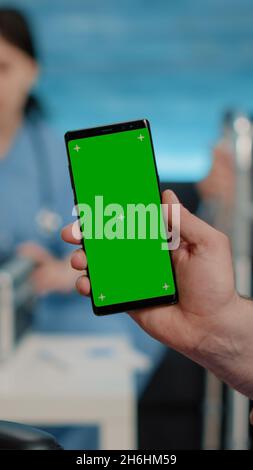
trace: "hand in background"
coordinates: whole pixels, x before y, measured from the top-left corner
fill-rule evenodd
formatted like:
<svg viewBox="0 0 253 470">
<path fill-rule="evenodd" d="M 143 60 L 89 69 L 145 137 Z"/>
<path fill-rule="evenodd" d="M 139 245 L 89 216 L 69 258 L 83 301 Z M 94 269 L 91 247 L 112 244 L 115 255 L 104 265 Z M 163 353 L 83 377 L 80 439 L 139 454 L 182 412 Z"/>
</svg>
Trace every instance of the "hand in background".
<svg viewBox="0 0 253 470">
<path fill-rule="evenodd" d="M 206 178 L 205 178 L 197 184 L 199 192 L 204 201 L 207 200 L 218 200 L 225 206 L 232 206 L 233 204 L 235 193 L 235 175 L 233 155 L 228 149 L 223 146 L 216 146 L 213 151 L 213 156 L 212 165 L 209 173 Z"/>
<path fill-rule="evenodd" d="M 76 280 L 78 276 L 76 272 L 71 268 L 69 257 L 65 259 L 59 259 L 55 257 L 47 250 L 41 246 L 33 242 L 26 242 L 18 247 L 18 254 L 30 258 L 35 262 L 36 266 L 34 271 L 31 277 L 31 281 L 33 284 L 35 292 L 39 295 L 45 295 L 54 292 L 68 293 L 74 289 Z"/>
</svg>

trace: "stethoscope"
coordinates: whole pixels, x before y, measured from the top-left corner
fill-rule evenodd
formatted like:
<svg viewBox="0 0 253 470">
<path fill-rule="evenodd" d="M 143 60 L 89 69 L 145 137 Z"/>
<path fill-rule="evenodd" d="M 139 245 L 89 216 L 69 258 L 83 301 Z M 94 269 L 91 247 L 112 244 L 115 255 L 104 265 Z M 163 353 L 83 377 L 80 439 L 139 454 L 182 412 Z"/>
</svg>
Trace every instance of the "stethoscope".
<svg viewBox="0 0 253 470">
<path fill-rule="evenodd" d="M 35 217 L 36 225 L 42 235 L 50 237 L 57 233 L 62 226 L 62 216 L 54 210 L 53 184 L 51 170 L 49 165 L 47 151 L 44 139 L 40 130 L 36 117 L 33 117 L 33 122 L 29 119 L 27 119 L 27 127 L 30 141 L 34 151 L 33 151 L 36 162 L 38 189 L 40 204 L 40 208 Z"/>
<path fill-rule="evenodd" d="M 32 121 L 30 117 L 26 119 L 25 128 L 27 132 L 27 136 L 31 145 L 31 149 L 34 157 L 37 176 L 37 186 L 39 198 L 39 208 L 35 215 L 35 226 L 42 237 L 47 239 L 52 248 L 58 247 L 57 236 L 62 226 L 62 216 L 55 210 L 53 185 L 51 167 L 50 169 L 47 149 L 45 140 L 41 132 L 38 119 L 36 116 L 32 116 Z M 6 233 L 1 230 L 0 233 L 0 264 L 5 259 L 12 255 L 13 249 L 14 238 L 11 233 Z"/>
</svg>

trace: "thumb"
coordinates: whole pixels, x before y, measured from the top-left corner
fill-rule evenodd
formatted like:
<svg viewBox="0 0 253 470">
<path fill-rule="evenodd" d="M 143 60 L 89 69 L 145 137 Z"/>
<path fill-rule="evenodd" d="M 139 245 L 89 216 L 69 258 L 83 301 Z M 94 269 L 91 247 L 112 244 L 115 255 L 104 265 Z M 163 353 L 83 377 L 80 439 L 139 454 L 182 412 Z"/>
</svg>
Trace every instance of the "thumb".
<svg viewBox="0 0 253 470">
<path fill-rule="evenodd" d="M 176 195 L 171 190 L 167 190 L 163 192 L 162 199 L 163 204 L 180 204 L 180 235 L 183 240 L 191 244 L 202 244 L 206 242 L 210 242 L 213 238 L 217 231 L 206 223 L 193 214 L 182 205 L 179 201 Z M 173 219 L 172 212 L 170 209 L 168 212 L 168 225 L 173 228 Z"/>
</svg>

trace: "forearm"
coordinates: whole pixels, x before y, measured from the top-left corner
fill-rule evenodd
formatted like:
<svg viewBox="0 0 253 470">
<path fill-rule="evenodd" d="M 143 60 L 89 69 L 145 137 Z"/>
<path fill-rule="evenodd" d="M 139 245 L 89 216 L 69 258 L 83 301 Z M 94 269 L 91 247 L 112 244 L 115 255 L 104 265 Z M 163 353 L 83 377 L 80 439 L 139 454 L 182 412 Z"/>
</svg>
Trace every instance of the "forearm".
<svg viewBox="0 0 253 470">
<path fill-rule="evenodd" d="M 253 399 L 253 343 L 252 339 L 253 331 L 253 301 L 238 296 L 235 304 L 225 311 L 221 317 L 219 314 L 219 322 L 208 331 L 202 342 L 198 346 L 191 354 L 191 358 L 212 372 L 223 381 L 240 392 Z"/>
</svg>

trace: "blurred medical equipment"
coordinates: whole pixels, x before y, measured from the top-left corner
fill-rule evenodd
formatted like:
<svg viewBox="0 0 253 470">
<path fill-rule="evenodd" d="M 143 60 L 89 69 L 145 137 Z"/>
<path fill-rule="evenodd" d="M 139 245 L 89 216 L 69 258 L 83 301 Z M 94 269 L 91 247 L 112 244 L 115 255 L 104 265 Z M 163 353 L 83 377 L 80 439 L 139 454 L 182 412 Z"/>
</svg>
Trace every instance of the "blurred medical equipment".
<svg viewBox="0 0 253 470">
<path fill-rule="evenodd" d="M 4 262 L 0 263 L 0 360 L 6 359 L 12 351 L 15 345 L 27 330 L 31 323 L 32 309 L 35 299 L 31 283 L 27 281 L 34 268 L 34 262 L 27 258 L 19 256 L 12 256 Z"/>
<path fill-rule="evenodd" d="M 234 210 L 232 238 L 232 247 L 235 267 L 236 281 L 237 288 L 240 294 L 251 297 L 252 275 L 252 223 L 253 219 L 252 200 L 252 143 L 253 137 L 252 124 L 249 118 L 244 115 L 237 115 L 234 120 L 233 125 L 234 134 L 235 178 L 235 187 Z M 237 392 L 229 390 L 229 420 L 227 428 L 227 448 L 232 449 L 247 449 L 249 445 L 249 400 Z"/>
<path fill-rule="evenodd" d="M 245 115 L 239 113 L 230 116 L 224 127 L 225 131 L 221 142 L 231 150 L 231 158 L 233 158 L 235 185 L 234 197 L 230 207 L 226 207 L 221 203 L 213 213 L 213 224 L 231 237 L 237 289 L 240 294 L 250 297 L 252 293 L 252 223 L 253 219 L 252 198 L 252 149 L 253 135 L 252 124 L 249 118 Z M 221 446 L 229 449 L 247 449 L 249 445 L 249 400 L 242 395 L 224 386 L 211 373 L 207 373 L 206 390 L 204 448 L 217 449 Z M 212 200 L 207 203 L 212 205 Z"/>
</svg>

